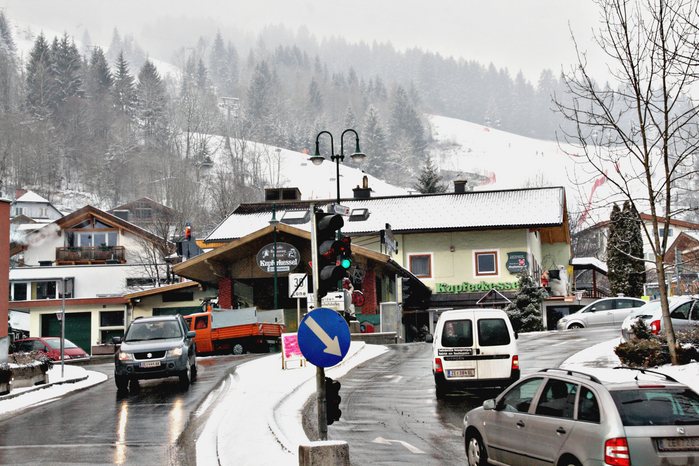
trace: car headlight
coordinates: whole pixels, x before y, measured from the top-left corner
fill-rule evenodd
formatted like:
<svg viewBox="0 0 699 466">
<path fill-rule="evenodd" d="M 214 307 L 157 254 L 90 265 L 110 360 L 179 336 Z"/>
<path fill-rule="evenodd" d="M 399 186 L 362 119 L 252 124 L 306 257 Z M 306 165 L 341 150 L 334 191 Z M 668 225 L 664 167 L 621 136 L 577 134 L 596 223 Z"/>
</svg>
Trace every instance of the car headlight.
<svg viewBox="0 0 699 466">
<path fill-rule="evenodd" d="M 167 351 L 166 356 L 167 357 L 172 357 L 181 356 L 182 354 L 182 348 L 180 347 L 172 349 L 171 349 Z"/>
<path fill-rule="evenodd" d="M 568 321 L 569 320 L 565 317 L 560 319 L 559 318 L 559 322 L 564 323 Z"/>
<path fill-rule="evenodd" d="M 131 353 L 123 352 L 119 352 L 119 360 L 122 361 L 129 361 L 133 360 L 133 354 Z"/>
</svg>

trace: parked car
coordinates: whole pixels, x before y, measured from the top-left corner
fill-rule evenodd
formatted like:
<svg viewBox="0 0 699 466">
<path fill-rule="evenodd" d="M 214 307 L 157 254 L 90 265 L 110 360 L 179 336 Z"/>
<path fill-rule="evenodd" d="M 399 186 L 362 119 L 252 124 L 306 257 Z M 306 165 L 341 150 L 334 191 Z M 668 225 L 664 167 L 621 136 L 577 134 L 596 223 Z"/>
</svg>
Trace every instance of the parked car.
<svg viewBox="0 0 699 466">
<path fill-rule="evenodd" d="M 625 297 L 615 297 L 613 298 L 604 298 L 594 302 L 584 307 L 578 311 L 562 318 L 557 323 L 557 330 L 587 328 L 609 326 L 620 326 L 624 320 L 634 309 L 644 305 L 648 302 L 639 298 Z"/>
<path fill-rule="evenodd" d="M 115 354 L 115 382 L 119 391 L 123 391 L 127 389 L 130 382 L 145 379 L 151 379 L 175 376 L 179 377 L 180 383 L 184 388 L 188 387 L 191 381 L 195 379 L 197 372 L 195 331 L 188 331 L 185 321 L 179 314 L 175 316 L 158 316 L 137 318 L 131 322 L 123 338 L 113 337 L 113 343 L 121 345 L 119 350 Z"/>
<path fill-rule="evenodd" d="M 679 330 L 688 329 L 699 324 L 699 296 L 673 296 L 668 298 L 668 302 L 671 320 L 674 330 Z M 626 318 L 622 324 L 622 341 L 627 341 L 633 336 L 632 325 L 640 318 L 647 324 L 652 332 L 657 335 L 664 332 L 665 326 L 662 316 L 661 300 L 654 300 L 635 311 Z"/>
<path fill-rule="evenodd" d="M 437 398 L 442 398 L 449 392 L 456 388 L 477 388 L 504 387 L 519 379 L 520 374 L 516 336 L 507 314 L 503 310 L 491 309 L 465 309 L 445 311 L 441 314 L 436 325 L 435 335 L 427 340 L 433 342 L 433 365 L 432 370 L 435 382 Z"/>
<path fill-rule="evenodd" d="M 46 353 L 53 361 L 61 361 L 61 338 L 57 337 L 32 337 L 14 341 L 16 352 L 29 352 L 36 351 Z M 90 357 L 87 352 L 70 341 L 64 338 L 64 362 L 77 361 L 88 361 Z"/>
<path fill-rule="evenodd" d="M 463 420 L 463 434 L 468 465 L 479 466 L 491 464 L 527 466 L 545 464 L 563 466 L 596 465 L 643 466 L 693 464 L 699 454 L 699 394 L 668 376 L 643 369 L 618 368 L 628 374 L 621 374 L 617 382 L 602 382 L 595 376 L 569 370 L 546 369 L 523 378 L 494 399 L 486 400 L 483 405 L 468 412 Z"/>
</svg>

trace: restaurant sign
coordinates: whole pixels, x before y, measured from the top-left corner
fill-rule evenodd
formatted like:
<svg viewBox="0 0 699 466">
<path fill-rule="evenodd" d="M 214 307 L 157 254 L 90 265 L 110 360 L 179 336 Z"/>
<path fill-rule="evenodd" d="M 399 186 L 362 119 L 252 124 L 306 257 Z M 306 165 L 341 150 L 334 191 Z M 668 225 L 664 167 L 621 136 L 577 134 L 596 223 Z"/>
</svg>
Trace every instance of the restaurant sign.
<svg viewBox="0 0 699 466">
<path fill-rule="evenodd" d="M 515 290 L 519 287 L 519 282 L 506 282 L 488 283 L 484 282 L 472 284 L 470 283 L 464 282 L 457 285 L 452 285 L 444 283 L 437 283 L 435 293 L 442 293 L 457 294 L 471 292 L 486 292 L 492 290 L 502 291 Z"/>
<path fill-rule="evenodd" d="M 515 274 L 520 273 L 524 269 L 528 269 L 529 264 L 528 263 L 527 256 L 528 256 L 526 252 L 509 252 L 508 255 L 508 260 L 506 264 L 506 267 L 511 274 Z"/>
<path fill-rule="evenodd" d="M 298 265 L 300 261 L 300 253 L 295 247 L 287 243 L 281 242 L 276 242 L 276 272 L 289 272 L 295 269 Z M 274 273 L 275 269 L 275 262 L 274 243 L 265 246 L 257 253 L 257 263 L 262 270 L 268 273 Z"/>
</svg>

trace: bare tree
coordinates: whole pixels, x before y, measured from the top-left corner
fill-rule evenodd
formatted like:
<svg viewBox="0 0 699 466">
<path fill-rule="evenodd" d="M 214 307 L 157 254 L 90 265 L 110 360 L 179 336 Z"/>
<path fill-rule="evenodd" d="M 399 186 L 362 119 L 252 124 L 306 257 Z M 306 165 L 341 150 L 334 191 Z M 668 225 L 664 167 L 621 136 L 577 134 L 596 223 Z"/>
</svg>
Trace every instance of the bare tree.
<svg viewBox="0 0 699 466">
<path fill-rule="evenodd" d="M 606 200 L 607 209 L 615 201 L 629 201 L 637 212 L 649 210 L 653 220 L 650 229 L 644 225 L 644 233 L 652 248 L 671 360 L 676 365 L 675 337 L 668 311 L 668 293 L 664 266 L 668 239 L 661 231 L 668 231 L 670 219 L 676 218 L 686 212 L 686 206 L 679 202 L 683 181 L 693 175 L 694 160 L 699 144 L 696 109 L 687 96 L 697 79 L 696 67 L 699 62 L 699 19 L 696 0 L 596 0 L 601 12 L 601 26 L 595 37 L 597 44 L 608 57 L 607 67 L 617 87 L 597 85 L 591 75 L 584 53 L 578 50 L 578 66 L 564 76 L 569 100 L 563 101 L 559 95 L 555 99 L 557 107 L 575 127 L 575 131 L 565 133 L 565 141 L 575 146 L 576 160 L 584 162 L 578 167 L 593 180 L 603 175 L 615 194 Z"/>
</svg>

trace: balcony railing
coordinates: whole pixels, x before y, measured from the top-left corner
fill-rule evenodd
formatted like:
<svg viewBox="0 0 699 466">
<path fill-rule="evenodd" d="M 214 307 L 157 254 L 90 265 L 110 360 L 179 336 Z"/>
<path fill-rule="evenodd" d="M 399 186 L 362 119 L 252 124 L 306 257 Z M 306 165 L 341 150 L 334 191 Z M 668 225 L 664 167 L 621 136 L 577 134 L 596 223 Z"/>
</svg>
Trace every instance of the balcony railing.
<svg viewBox="0 0 699 466">
<path fill-rule="evenodd" d="M 84 264 L 97 263 L 125 263 L 125 248 L 122 246 L 109 246 L 105 247 L 60 247 L 56 248 L 56 264 L 75 264 L 80 263 Z"/>
</svg>

